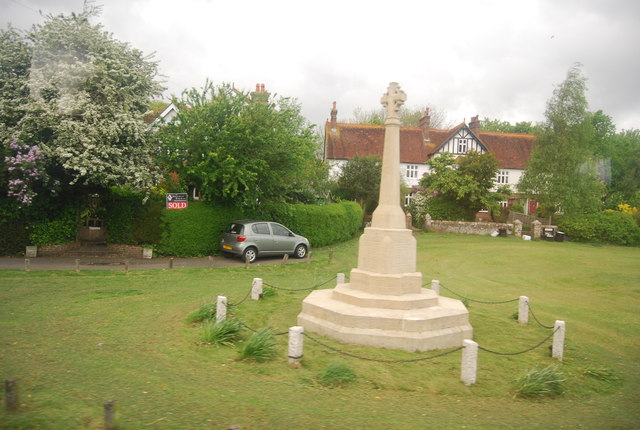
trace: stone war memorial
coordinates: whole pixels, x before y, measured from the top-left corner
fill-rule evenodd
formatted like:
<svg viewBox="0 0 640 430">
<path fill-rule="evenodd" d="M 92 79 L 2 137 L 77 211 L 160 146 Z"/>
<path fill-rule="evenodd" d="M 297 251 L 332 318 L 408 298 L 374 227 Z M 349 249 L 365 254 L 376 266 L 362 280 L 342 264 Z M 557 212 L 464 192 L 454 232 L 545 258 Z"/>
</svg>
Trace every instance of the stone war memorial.
<svg viewBox="0 0 640 430">
<path fill-rule="evenodd" d="M 411 230 L 406 228 L 405 214 L 400 205 L 400 128 L 399 111 L 407 97 L 396 82 L 391 82 L 381 101 L 386 110 L 383 160 L 379 204 L 373 214 L 371 226 L 366 228 L 359 240 L 358 267 L 351 270 L 349 283 L 338 284 L 334 289 L 313 291 L 303 302 L 302 310 L 298 317 L 298 324 L 308 331 L 324 335 L 346 343 L 412 351 L 424 351 L 462 346 L 464 340 L 472 338 L 473 329 L 469 323 L 468 310 L 459 300 L 441 297 L 433 290 L 423 288 L 423 274 L 416 271 L 416 241 Z"/>
</svg>

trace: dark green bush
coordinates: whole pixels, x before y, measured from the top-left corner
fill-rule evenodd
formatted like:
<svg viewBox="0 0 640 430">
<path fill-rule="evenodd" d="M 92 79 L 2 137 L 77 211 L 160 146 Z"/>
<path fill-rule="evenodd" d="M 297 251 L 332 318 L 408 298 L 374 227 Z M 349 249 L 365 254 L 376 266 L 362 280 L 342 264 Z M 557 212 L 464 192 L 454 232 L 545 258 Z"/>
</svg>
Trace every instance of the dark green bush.
<svg viewBox="0 0 640 430">
<path fill-rule="evenodd" d="M 163 233 L 157 249 L 158 253 L 165 255 L 171 255 L 183 257 L 212 255 L 218 253 L 219 242 L 222 230 L 232 221 L 243 216 L 238 209 L 205 202 L 189 202 L 188 208 L 183 210 L 162 210 L 162 217 Z"/>
<path fill-rule="evenodd" d="M 14 255 L 24 253 L 26 246 L 30 245 L 28 236 L 28 232 L 26 227 L 24 218 L 7 218 L 3 220 L 0 218 L 0 231 L 7 233 L 0 235 L 0 255 Z"/>
<path fill-rule="evenodd" d="M 307 237 L 313 247 L 320 247 L 351 239 L 362 228 L 362 209 L 356 202 L 345 201 L 322 206 L 301 204 L 290 205 L 288 213 L 279 215 L 276 220 L 287 226 L 296 233 Z"/>
<path fill-rule="evenodd" d="M 143 195 L 127 189 L 113 188 L 110 193 L 104 200 L 106 211 L 105 216 L 106 238 L 108 242 L 134 245 L 147 244 L 154 244 L 160 241 L 162 233 L 161 215 L 164 207 L 164 195 L 158 194 L 153 194 L 145 201 Z"/>
<path fill-rule="evenodd" d="M 474 214 L 470 214 L 460 205 L 455 202 L 436 197 L 431 199 L 430 197 L 427 208 L 427 212 L 431 215 L 432 219 L 437 220 L 464 221 L 474 221 Z"/>
<path fill-rule="evenodd" d="M 577 241 L 592 242 L 601 242 L 619 245 L 623 245 L 640 246 L 640 229 L 631 215 L 615 211 L 604 211 L 596 213 L 582 216 L 583 217 L 569 219 L 565 218 L 561 219 L 559 223 L 559 229 L 564 232 L 569 239 Z"/>
<path fill-rule="evenodd" d="M 39 246 L 59 244 L 69 243 L 75 241 L 77 230 L 77 214 L 74 208 L 70 207 L 60 212 L 54 219 L 48 220 L 43 220 L 31 223 L 30 228 L 29 240 L 30 244 Z"/>
</svg>

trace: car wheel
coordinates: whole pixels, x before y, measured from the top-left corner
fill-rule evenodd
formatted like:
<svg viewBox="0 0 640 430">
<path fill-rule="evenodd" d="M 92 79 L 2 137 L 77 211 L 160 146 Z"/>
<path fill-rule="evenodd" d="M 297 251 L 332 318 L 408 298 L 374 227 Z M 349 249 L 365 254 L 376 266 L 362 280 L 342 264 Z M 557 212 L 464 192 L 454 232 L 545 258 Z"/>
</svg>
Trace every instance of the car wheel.
<svg viewBox="0 0 640 430">
<path fill-rule="evenodd" d="M 246 249 L 245 250 L 243 254 L 243 260 L 246 262 L 252 263 L 256 260 L 257 256 L 258 253 L 256 248 L 251 247 Z"/>
<path fill-rule="evenodd" d="M 294 255 L 295 257 L 300 259 L 305 257 L 307 254 L 307 249 L 305 245 L 300 244 L 300 245 L 297 246 L 294 251 Z"/>
</svg>

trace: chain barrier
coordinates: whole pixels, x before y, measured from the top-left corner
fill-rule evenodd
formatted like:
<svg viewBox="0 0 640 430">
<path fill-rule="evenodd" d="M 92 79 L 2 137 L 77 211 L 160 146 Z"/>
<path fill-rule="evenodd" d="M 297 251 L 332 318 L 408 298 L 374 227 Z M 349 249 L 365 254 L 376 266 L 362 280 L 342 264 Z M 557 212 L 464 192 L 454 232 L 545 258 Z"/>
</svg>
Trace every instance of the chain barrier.
<svg viewBox="0 0 640 430">
<path fill-rule="evenodd" d="M 508 303 L 515 302 L 519 300 L 519 298 L 509 300 L 501 301 L 482 301 L 469 298 L 461 295 L 453 291 L 445 286 L 441 283 L 440 286 L 455 295 L 463 299 L 468 301 L 473 302 L 484 304 L 503 304 Z M 427 287 L 427 284 L 423 285 Z"/>
<path fill-rule="evenodd" d="M 527 300 L 527 304 L 529 311 L 531 314 L 534 320 L 542 327 L 548 329 L 552 329 L 555 327 L 542 324 L 537 318 L 533 312 L 533 311 L 528 301 Z"/>
<path fill-rule="evenodd" d="M 242 300 L 236 303 L 228 303 L 227 306 L 230 307 L 236 307 L 244 303 L 251 294 L 251 290 L 250 288 L 248 292 Z"/>
<path fill-rule="evenodd" d="M 322 286 L 336 279 L 337 277 L 338 276 L 334 276 L 334 277 L 318 284 L 311 287 L 299 289 L 295 289 L 282 287 L 274 286 L 274 285 L 263 282 L 263 285 L 272 288 L 285 291 L 302 291 L 313 290 Z"/>
<path fill-rule="evenodd" d="M 243 322 L 239 320 L 238 320 L 241 325 L 245 328 L 254 333 L 258 332 L 254 329 L 250 327 Z M 284 335 L 289 333 L 288 329 L 287 331 L 274 333 L 275 337 L 276 336 Z"/>
<path fill-rule="evenodd" d="M 406 363 L 423 361 L 436 358 L 445 356 L 461 350 L 463 347 L 458 347 L 452 350 L 431 356 L 427 357 L 423 357 L 414 359 L 398 360 L 374 359 L 376 358 L 365 357 L 343 351 L 325 344 L 309 335 L 309 334 L 303 331 L 303 335 L 312 341 L 323 347 L 343 355 L 354 358 L 369 361 L 394 364 L 401 363 Z"/>
<path fill-rule="evenodd" d="M 497 355 L 510 356 L 520 355 L 531 351 L 539 347 L 553 337 L 555 333 L 560 329 L 558 328 L 552 332 L 552 333 L 539 343 L 525 350 L 517 352 L 512 353 L 508 353 L 493 351 L 478 345 L 478 349 L 493 354 Z"/>
</svg>

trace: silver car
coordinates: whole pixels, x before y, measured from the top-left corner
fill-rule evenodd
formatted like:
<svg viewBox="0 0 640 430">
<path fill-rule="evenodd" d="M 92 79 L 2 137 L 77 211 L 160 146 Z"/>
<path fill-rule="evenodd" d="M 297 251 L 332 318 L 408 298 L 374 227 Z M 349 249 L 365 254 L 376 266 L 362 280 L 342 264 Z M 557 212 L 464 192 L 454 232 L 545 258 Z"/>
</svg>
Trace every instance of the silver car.
<svg viewBox="0 0 640 430">
<path fill-rule="evenodd" d="M 258 256 L 285 254 L 292 255 L 297 258 L 304 258 L 307 254 L 309 247 L 309 242 L 305 237 L 295 234 L 279 223 L 267 221 L 245 220 L 233 221 L 223 233 L 220 249 L 223 256 L 241 256 L 245 261 L 254 262 Z"/>
</svg>

